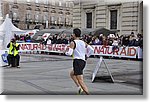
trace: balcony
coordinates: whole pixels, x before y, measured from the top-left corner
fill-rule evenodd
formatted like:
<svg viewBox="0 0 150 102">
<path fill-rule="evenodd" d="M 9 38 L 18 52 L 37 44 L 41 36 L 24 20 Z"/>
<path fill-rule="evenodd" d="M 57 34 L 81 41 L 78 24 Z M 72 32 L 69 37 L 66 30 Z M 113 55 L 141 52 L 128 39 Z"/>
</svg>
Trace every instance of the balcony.
<svg viewBox="0 0 150 102">
<path fill-rule="evenodd" d="M 37 6 L 35 7 L 40 7 L 40 4 L 38 3 L 34 4 Z"/>
<path fill-rule="evenodd" d="M 31 3 L 29 2 L 27 2 L 27 6 L 31 6 Z"/>
<path fill-rule="evenodd" d="M 19 6 L 15 4 L 15 5 L 12 6 L 13 9 L 18 9 L 19 7 Z"/>
<path fill-rule="evenodd" d="M 31 19 L 26 19 L 26 23 L 28 23 L 32 24 L 33 22 L 33 20 Z"/>
<path fill-rule="evenodd" d="M 44 4 L 44 8 L 48 8 L 49 5 L 48 4 Z"/>
<path fill-rule="evenodd" d="M 61 11 L 59 11 L 58 14 L 63 14 L 63 12 Z"/>
<path fill-rule="evenodd" d="M 66 12 L 66 15 L 70 15 L 70 12 Z"/>
<path fill-rule="evenodd" d="M 12 21 L 14 23 L 19 23 L 20 21 L 20 19 L 18 18 L 13 18 Z"/>
<path fill-rule="evenodd" d="M 32 10 L 32 8 L 31 7 L 27 7 L 26 10 Z"/>
<path fill-rule="evenodd" d="M 56 13 L 56 11 L 54 10 L 52 10 L 51 13 Z"/>
<path fill-rule="evenodd" d="M 42 22 L 42 20 L 37 19 L 39 20 L 36 19 L 32 21 L 34 22 L 32 23 L 37 24 L 41 24 Z"/>
<path fill-rule="evenodd" d="M 46 9 L 44 9 L 43 12 L 50 12 Z"/>
<path fill-rule="evenodd" d="M 40 8 L 36 8 L 35 11 L 41 11 Z"/>
<path fill-rule="evenodd" d="M 57 25 L 55 21 L 50 21 L 50 25 L 55 25 L 56 26 Z"/>
</svg>

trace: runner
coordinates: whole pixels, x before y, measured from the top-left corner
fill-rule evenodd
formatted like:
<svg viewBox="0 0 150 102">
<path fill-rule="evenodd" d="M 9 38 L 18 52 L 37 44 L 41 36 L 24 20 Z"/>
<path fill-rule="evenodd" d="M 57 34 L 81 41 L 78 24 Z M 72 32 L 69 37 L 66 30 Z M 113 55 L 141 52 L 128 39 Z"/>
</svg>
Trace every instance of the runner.
<svg viewBox="0 0 150 102">
<path fill-rule="evenodd" d="M 86 44 L 84 41 L 80 40 L 81 32 L 81 30 L 77 28 L 76 27 L 73 31 L 73 35 L 74 41 L 71 42 L 70 45 L 69 49 L 65 51 L 65 54 L 68 55 L 73 55 L 73 69 L 70 73 L 70 75 L 73 80 L 77 86 L 78 88 L 78 93 L 81 94 L 83 92 L 88 95 L 89 93 L 88 89 L 85 83 L 84 84 L 83 75 L 83 69 L 85 68 L 87 56 L 88 58 L 94 51 L 94 50 L 91 46 Z M 88 49 L 88 54 L 87 52 Z"/>
</svg>

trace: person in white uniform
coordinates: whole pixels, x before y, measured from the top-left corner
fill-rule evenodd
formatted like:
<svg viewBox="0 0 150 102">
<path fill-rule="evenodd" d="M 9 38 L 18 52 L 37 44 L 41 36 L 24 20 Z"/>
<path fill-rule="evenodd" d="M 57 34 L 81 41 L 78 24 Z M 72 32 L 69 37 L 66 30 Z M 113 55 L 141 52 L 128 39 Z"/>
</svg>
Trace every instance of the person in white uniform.
<svg viewBox="0 0 150 102">
<path fill-rule="evenodd" d="M 73 34 L 74 42 L 73 40 L 70 44 L 69 50 L 68 48 L 65 52 L 66 56 L 67 55 L 73 56 L 73 69 L 70 73 L 71 78 L 72 78 L 76 85 L 77 85 L 79 94 L 81 94 L 81 92 L 83 92 L 88 95 L 89 93 L 88 89 L 85 83 L 84 84 L 83 75 L 83 69 L 85 68 L 86 62 L 86 58 L 90 56 L 94 51 L 94 50 L 91 46 L 84 42 L 85 41 L 80 40 L 81 32 L 81 30 L 77 28 L 76 28 L 74 29 L 73 30 Z M 88 53 L 87 51 L 88 49 Z"/>
</svg>

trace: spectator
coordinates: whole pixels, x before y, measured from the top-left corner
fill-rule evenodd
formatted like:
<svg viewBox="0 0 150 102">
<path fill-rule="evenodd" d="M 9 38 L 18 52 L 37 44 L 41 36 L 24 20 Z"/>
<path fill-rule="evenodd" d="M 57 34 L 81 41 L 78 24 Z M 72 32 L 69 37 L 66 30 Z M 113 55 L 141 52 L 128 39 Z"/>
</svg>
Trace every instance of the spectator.
<svg viewBox="0 0 150 102">
<path fill-rule="evenodd" d="M 132 33 L 131 31 L 131 35 L 129 37 L 129 44 L 127 45 L 131 46 L 135 46 L 134 45 L 136 38 L 133 31 Z"/>
<path fill-rule="evenodd" d="M 108 46 L 108 38 L 105 36 L 104 35 L 102 40 L 104 41 L 102 42 L 104 46 Z"/>
<path fill-rule="evenodd" d="M 25 42 L 31 42 L 31 38 L 29 34 L 27 34 L 25 38 Z"/>
<path fill-rule="evenodd" d="M 66 37 L 66 34 L 62 34 L 61 36 L 60 34 L 60 40 L 59 38 L 60 42 L 59 40 L 60 44 L 68 44 L 68 41 Z"/>
<path fill-rule="evenodd" d="M 117 48 L 118 50 L 118 41 L 116 37 L 113 41 L 112 46 L 113 46 L 112 49 L 113 53 Z"/>
<path fill-rule="evenodd" d="M 102 42 L 100 41 L 98 36 L 94 39 L 93 44 L 94 45 L 101 45 Z"/>
<path fill-rule="evenodd" d="M 56 44 L 57 38 L 57 34 L 55 34 L 54 36 L 53 34 L 52 43 L 52 44 Z"/>
<path fill-rule="evenodd" d="M 90 34 L 91 35 L 87 36 L 87 42 L 85 43 L 89 44 L 92 39 L 92 35 Z M 101 39 L 101 41 L 102 41 L 102 40 Z"/>
<path fill-rule="evenodd" d="M 8 63 L 9 67 L 15 67 L 20 68 L 19 64 L 20 60 L 20 56 L 18 51 L 20 46 L 18 43 L 17 44 L 15 39 L 11 39 L 10 43 L 7 45 L 7 48 L 9 48 L 9 51 L 7 59 L 8 59 Z"/>
<path fill-rule="evenodd" d="M 47 44 L 51 44 L 51 39 L 49 37 L 47 40 Z"/>
<path fill-rule="evenodd" d="M 138 34 L 136 40 L 135 38 L 134 46 L 140 46 L 142 49 L 143 43 L 143 39 L 141 34 Z"/>
<path fill-rule="evenodd" d="M 69 42 L 73 41 L 74 39 L 73 40 L 73 35 L 70 36 L 70 41 Z"/>
<path fill-rule="evenodd" d="M 61 41 L 62 37 L 58 36 L 57 36 L 56 44 L 62 44 L 62 39 Z"/>
<path fill-rule="evenodd" d="M 113 42 L 113 39 L 108 39 L 108 45 L 111 46 L 112 46 Z"/>
<path fill-rule="evenodd" d="M 128 46 L 129 44 L 129 36 L 125 35 L 124 34 L 122 41 L 122 45 L 124 46 Z"/>
<path fill-rule="evenodd" d="M 118 39 L 118 45 L 120 46 L 124 45 L 122 43 L 123 35 L 121 35 Z"/>
</svg>

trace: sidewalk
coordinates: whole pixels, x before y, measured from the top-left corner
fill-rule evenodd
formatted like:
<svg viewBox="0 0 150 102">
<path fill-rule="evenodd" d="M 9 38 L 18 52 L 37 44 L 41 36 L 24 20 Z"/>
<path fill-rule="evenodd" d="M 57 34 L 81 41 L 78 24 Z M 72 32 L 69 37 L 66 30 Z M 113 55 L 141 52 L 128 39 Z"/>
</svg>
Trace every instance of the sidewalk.
<svg viewBox="0 0 150 102">
<path fill-rule="evenodd" d="M 77 95 L 77 89 L 75 85 L 71 79 L 70 80 L 69 71 L 71 70 L 72 66 L 72 62 L 71 57 L 54 55 L 22 55 L 21 58 L 21 67 L 20 69 L 14 68 L 4 68 L 4 92 L 1 94 L 39 94 L 60 95 Z M 100 79 L 102 75 L 103 76 L 107 76 L 107 74 L 105 68 L 103 68 L 103 64 L 100 69 L 96 79 L 94 83 L 91 82 L 92 73 L 95 67 L 98 60 L 98 58 L 89 58 L 87 62 L 87 65 L 84 72 L 84 76 L 85 82 L 89 88 L 91 95 L 114 95 L 135 94 L 137 95 L 142 94 L 142 62 L 140 61 L 123 60 L 109 59 L 105 59 L 106 62 L 114 78 L 115 82 L 116 83 L 112 83 L 102 80 L 97 80 Z"/>
</svg>

